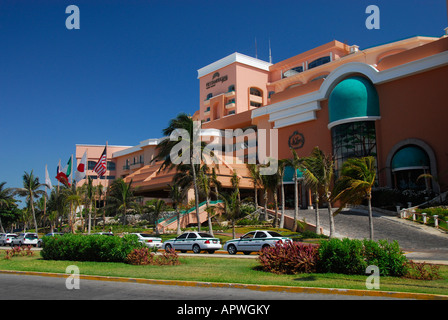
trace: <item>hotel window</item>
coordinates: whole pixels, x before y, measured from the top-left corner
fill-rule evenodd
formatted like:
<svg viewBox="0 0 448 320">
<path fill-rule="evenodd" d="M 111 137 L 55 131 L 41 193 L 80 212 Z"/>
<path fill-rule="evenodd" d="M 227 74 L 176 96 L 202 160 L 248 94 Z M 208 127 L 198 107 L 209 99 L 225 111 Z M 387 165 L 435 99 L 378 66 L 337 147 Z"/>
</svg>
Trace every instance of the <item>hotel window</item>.
<svg viewBox="0 0 448 320">
<path fill-rule="evenodd" d="M 275 91 L 270 91 L 268 94 L 268 98 L 271 98 L 272 95 L 275 94 Z"/>
<path fill-rule="evenodd" d="M 250 88 L 250 95 L 260 96 L 261 98 L 262 94 L 261 91 L 255 88 Z"/>
<path fill-rule="evenodd" d="M 377 152 L 375 121 L 359 121 L 357 122 L 353 122 L 337 125 L 331 129 L 333 148 L 333 152 L 335 163 L 335 173 L 337 177 L 342 165 L 348 158 L 358 158 L 368 156 L 373 156 L 376 160 Z"/>
<path fill-rule="evenodd" d="M 308 64 L 308 69 L 311 69 L 327 63 L 331 61 L 330 56 L 325 56 L 327 57 L 322 57 L 315 60 Z"/>
<path fill-rule="evenodd" d="M 236 91 L 235 90 L 235 85 L 232 85 L 228 87 L 228 92 Z"/>
<path fill-rule="evenodd" d="M 111 170 L 116 170 L 116 166 L 114 162 L 108 161 L 107 164 L 107 170 L 113 171 Z"/>
<path fill-rule="evenodd" d="M 228 115 L 232 115 L 235 114 L 235 110 L 232 110 L 228 112 Z"/>
<path fill-rule="evenodd" d="M 288 70 L 283 73 L 282 78 L 285 78 L 293 76 L 299 73 L 303 72 L 303 66 L 297 66 L 299 67 L 295 67 Z"/>
<path fill-rule="evenodd" d="M 250 106 L 255 107 L 261 107 L 262 105 L 262 104 L 257 102 L 251 101 L 250 102 Z"/>
<path fill-rule="evenodd" d="M 88 161 L 88 170 L 93 170 L 96 164 L 96 162 L 94 161 Z"/>
<path fill-rule="evenodd" d="M 208 100 L 212 98 L 213 96 L 212 92 L 211 94 L 210 92 L 207 96 L 206 100 Z"/>
</svg>

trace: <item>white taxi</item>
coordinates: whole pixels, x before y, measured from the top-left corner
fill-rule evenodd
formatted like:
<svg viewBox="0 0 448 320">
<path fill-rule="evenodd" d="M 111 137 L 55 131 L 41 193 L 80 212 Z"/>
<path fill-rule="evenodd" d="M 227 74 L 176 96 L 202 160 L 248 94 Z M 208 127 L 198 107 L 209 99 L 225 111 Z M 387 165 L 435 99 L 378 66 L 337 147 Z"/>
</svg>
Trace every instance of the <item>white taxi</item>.
<svg viewBox="0 0 448 320">
<path fill-rule="evenodd" d="M 222 246 L 220 242 L 220 239 L 212 237 L 210 234 L 201 232 L 186 232 L 175 238 L 165 241 L 163 246 L 166 251 L 168 251 L 172 249 L 182 251 L 180 252 L 192 251 L 195 253 L 199 253 L 204 250 L 209 253 L 213 253 L 217 250 L 221 250 Z"/>
<path fill-rule="evenodd" d="M 249 254 L 252 252 L 256 252 L 268 247 L 273 247 L 277 243 L 293 242 L 291 238 L 285 237 L 278 233 L 274 231 L 264 230 L 255 230 L 247 233 L 241 237 L 236 239 L 228 240 L 224 246 L 224 250 L 227 250 L 229 254 L 236 254 L 239 250 L 245 254 Z"/>
</svg>

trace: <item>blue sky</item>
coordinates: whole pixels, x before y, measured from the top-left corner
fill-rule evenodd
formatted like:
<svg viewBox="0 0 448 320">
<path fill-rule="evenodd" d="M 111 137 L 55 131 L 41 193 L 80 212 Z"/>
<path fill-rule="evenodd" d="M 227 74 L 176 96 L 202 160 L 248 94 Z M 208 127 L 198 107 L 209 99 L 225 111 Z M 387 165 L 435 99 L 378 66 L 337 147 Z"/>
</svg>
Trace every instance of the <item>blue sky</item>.
<svg viewBox="0 0 448 320">
<path fill-rule="evenodd" d="M 75 151 L 75 144 L 135 145 L 148 138 L 158 138 L 169 120 L 181 112 L 194 113 L 199 107 L 198 69 L 234 52 L 255 56 L 255 38 L 259 59 L 268 60 L 268 43 L 270 38 L 274 63 L 333 40 L 359 45 L 361 49 L 417 35 L 440 37 L 447 26 L 447 9 L 445 0 L 394 1 L 388 0 L 293 1 L 235 0 L 219 1 L 118 0 L 98 1 L 63 0 L 45 1 L 0 0 L 0 181 L 7 181 L 6 187 L 21 187 L 23 172 L 33 170 L 43 180 L 46 163 L 54 184 L 58 161 L 66 162 Z M 373 4 L 380 8 L 380 30 L 369 30 L 365 27 L 366 7 Z M 80 30 L 68 30 L 65 25 L 67 5 L 78 5 L 80 12 Z"/>
</svg>

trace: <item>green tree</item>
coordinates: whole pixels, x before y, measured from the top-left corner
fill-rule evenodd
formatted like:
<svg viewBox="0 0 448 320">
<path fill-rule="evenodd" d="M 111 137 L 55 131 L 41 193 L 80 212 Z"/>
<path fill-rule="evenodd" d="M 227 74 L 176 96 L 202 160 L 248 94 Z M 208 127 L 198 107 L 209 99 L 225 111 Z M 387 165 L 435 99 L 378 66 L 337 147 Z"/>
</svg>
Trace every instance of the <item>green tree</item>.
<svg viewBox="0 0 448 320">
<path fill-rule="evenodd" d="M 40 197 L 45 195 L 47 193 L 43 190 L 40 189 L 47 185 L 40 183 L 39 178 L 34 175 L 32 170 L 30 173 L 25 172 L 23 176 L 23 188 L 17 188 L 16 191 L 18 195 L 26 198 L 27 204 L 31 210 L 34 221 L 36 235 L 38 231 L 36 216 L 34 205 L 34 201 Z"/>
<path fill-rule="evenodd" d="M 88 234 L 92 233 L 91 232 L 91 224 L 92 204 L 94 200 L 95 202 L 95 186 L 93 186 L 93 181 L 91 177 L 89 176 L 85 184 L 85 194 L 86 202 L 88 209 Z"/>
<path fill-rule="evenodd" d="M 65 204 L 69 206 L 68 216 L 68 220 L 69 228 L 70 232 L 74 234 L 75 233 L 76 213 L 77 208 L 81 205 L 82 201 L 82 193 L 80 188 L 77 188 L 75 184 L 71 185 L 73 186 L 63 189 L 64 194 L 65 194 L 64 198 Z"/>
<path fill-rule="evenodd" d="M 351 158 L 345 161 L 341 169 L 341 175 L 338 180 L 334 191 L 334 200 L 340 200 L 342 204 L 338 211 L 339 211 L 347 204 L 359 204 L 366 198 L 368 202 L 368 213 L 369 219 L 370 239 L 373 240 L 374 235 L 371 200 L 372 198 L 372 189 L 376 181 L 376 175 L 375 158 L 371 156 L 359 158 Z"/>
<path fill-rule="evenodd" d="M 234 238 L 236 237 L 235 228 L 235 223 L 240 217 L 241 219 L 241 201 L 239 200 L 239 196 L 238 192 L 234 190 L 232 193 L 224 193 L 224 192 L 220 194 L 220 198 L 223 200 L 225 213 L 227 217 L 231 222 L 232 226 L 232 237 Z"/>
<path fill-rule="evenodd" d="M 199 193 L 197 179 L 197 170 L 196 165 L 201 164 L 201 153 L 205 144 L 200 142 L 199 131 L 199 126 L 197 121 L 193 121 L 192 117 L 184 113 L 180 113 L 176 118 L 170 120 L 169 125 L 162 131 L 164 136 L 167 138 L 157 145 L 158 154 L 153 161 L 158 160 L 162 160 L 163 162 L 159 170 L 172 169 L 178 166 L 185 165 L 189 166 L 192 174 L 195 200 L 196 212 L 198 223 L 198 232 L 201 228 L 199 213 Z M 175 138 L 173 142 L 171 139 L 172 133 Z M 171 159 L 173 155 L 179 157 L 175 159 Z M 178 144 L 183 147 L 179 148 Z M 182 135 L 178 136 L 180 132 Z"/>
<path fill-rule="evenodd" d="M 175 209 L 177 216 L 177 234 L 180 235 L 181 233 L 180 211 L 180 206 L 184 200 L 186 195 L 185 194 L 182 189 L 177 183 L 173 183 L 172 185 L 169 185 L 170 191 L 170 197 L 173 202 L 173 208 Z"/>
<path fill-rule="evenodd" d="M 315 193 L 315 199 L 317 199 L 316 206 L 316 224 L 319 224 L 319 214 L 317 205 L 319 196 L 322 196 L 323 201 L 327 203 L 330 227 L 330 238 L 334 237 L 335 232 L 334 215 L 332 208 L 332 203 L 334 171 L 334 163 L 332 155 L 327 155 L 317 147 L 315 147 L 310 156 L 304 159 L 302 163 L 305 179 Z"/>
<path fill-rule="evenodd" d="M 0 209 L 8 209 L 16 206 L 16 201 L 14 198 L 14 190 L 11 188 L 6 188 L 4 187 L 6 183 L 7 182 L 1 182 L 0 185 Z M 0 214 L 0 228 L 1 232 L 5 233 L 1 218 L 2 218 Z"/>
<path fill-rule="evenodd" d="M 299 207 L 298 203 L 299 199 L 298 186 L 298 179 L 297 170 L 299 170 L 302 168 L 302 164 L 303 160 L 297 155 L 296 151 L 292 148 L 290 149 L 293 155 L 293 159 L 288 159 L 285 161 L 285 165 L 292 167 L 294 172 L 293 176 L 294 182 L 294 218 L 293 231 L 297 231 L 297 222 L 299 211 Z"/>
<path fill-rule="evenodd" d="M 123 212 L 123 225 L 126 225 L 127 221 L 127 210 L 135 207 L 136 203 L 136 198 L 134 194 L 134 190 L 132 186 L 132 179 L 128 184 L 121 178 L 115 180 L 111 185 L 109 194 L 108 199 L 108 207 L 113 209 L 117 212 Z"/>
<path fill-rule="evenodd" d="M 255 209 L 258 210 L 258 186 L 259 188 L 261 182 L 261 178 L 258 165 L 256 164 L 252 164 L 248 163 L 246 165 L 249 171 L 250 176 L 252 180 L 254 187 L 254 197 Z"/>
<path fill-rule="evenodd" d="M 210 201 L 211 194 L 212 182 L 210 175 L 205 171 L 207 171 L 207 167 L 203 166 L 201 170 L 199 170 L 198 175 L 198 183 L 200 188 L 205 196 L 206 200 L 206 208 L 207 216 L 209 231 L 210 235 L 214 236 L 212 227 L 211 216 Z"/>
</svg>

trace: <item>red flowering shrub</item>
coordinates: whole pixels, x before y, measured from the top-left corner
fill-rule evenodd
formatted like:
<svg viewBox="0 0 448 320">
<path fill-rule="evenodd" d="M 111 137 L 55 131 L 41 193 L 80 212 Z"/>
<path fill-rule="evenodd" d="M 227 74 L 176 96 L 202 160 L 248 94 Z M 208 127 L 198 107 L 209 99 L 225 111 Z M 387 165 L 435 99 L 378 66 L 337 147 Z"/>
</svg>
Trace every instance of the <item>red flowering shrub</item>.
<svg viewBox="0 0 448 320">
<path fill-rule="evenodd" d="M 318 256 L 318 248 L 317 246 L 299 243 L 289 242 L 284 243 L 278 243 L 273 247 L 263 249 L 258 258 L 264 271 L 280 274 L 286 274 L 309 273 L 316 272 Z"/>
</svg>

